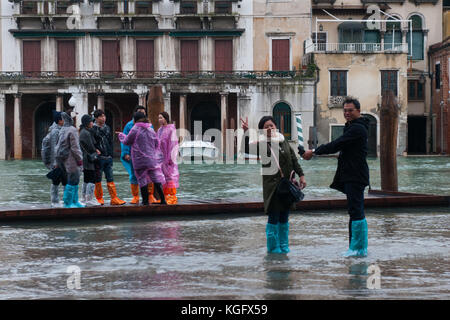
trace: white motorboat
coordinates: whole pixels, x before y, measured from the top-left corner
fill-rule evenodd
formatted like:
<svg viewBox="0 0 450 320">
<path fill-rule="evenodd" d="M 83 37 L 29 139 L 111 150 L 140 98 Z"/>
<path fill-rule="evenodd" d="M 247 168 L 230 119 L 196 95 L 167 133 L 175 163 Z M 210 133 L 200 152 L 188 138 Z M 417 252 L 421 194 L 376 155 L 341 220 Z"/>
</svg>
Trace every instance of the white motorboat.
<svg viewBox="0 0 450 320">
<path fill-rule="evenodd" d="M 207 142 L 199 140 L 194 140 L 192 141 L 186 141 L 182 142 L 179 146 L 179 153 L 181 158 L 186 159 L 216 159 L 219 154 L 218 148 L 214 146 L 214 144 L 210 142 Z"/>
</svg>

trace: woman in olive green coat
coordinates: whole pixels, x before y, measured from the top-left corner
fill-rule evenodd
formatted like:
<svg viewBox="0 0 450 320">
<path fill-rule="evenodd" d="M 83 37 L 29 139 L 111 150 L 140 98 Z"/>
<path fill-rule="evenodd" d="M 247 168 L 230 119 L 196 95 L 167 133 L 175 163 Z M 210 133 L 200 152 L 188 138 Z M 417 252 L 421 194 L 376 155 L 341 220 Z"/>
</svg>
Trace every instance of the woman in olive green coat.
<svg viewBox="0 0 450 320">
<path fill-rule="evenodd" d="M 263 116 L 258 125 L 258 129 L 263 130 L 263 134 L 259 136 L 257 141 L 249 143 L 251 144 L 257 143 L 262 163 L 264 210 L 268 217 L 268 222 L 266 225 L 267 247 L 269 253 L 287 253 L 290 251 L 288 238 L 289 230 L 289 225 L 288 220 L 289 210 L 295 208 L 295 203 L 291 205 L 289 200 L 279 197 L 276 192 L 278 185 L 281 180 L 280 167 L 284 177 L 289 178 L 293 170 L 300 178 L 300 182 L 301 188 L 307 187 L 304 175 L 294 151 L 286 140 L 283 135 L 278 132 L 276 127 L 275 120 L 270 116 Z M 248 123 L 241 119 L 244 131 L 248 130 Z M 279 164 L 278 168 L 277 159 Z"/>
</svg>

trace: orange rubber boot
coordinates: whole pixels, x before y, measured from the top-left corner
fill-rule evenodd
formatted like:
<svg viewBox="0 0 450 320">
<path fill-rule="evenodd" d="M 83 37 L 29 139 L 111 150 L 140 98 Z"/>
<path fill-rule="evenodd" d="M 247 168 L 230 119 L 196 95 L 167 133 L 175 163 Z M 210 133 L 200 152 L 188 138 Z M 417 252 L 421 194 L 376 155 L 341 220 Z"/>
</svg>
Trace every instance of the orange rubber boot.
<svg viewBox="0 0 450 320">
<path fill-rule="evenodd" d="M 95 186 L 94 193 L 97 200 L 101 205 L 104 205 L 103 192 L 101 182 L 97 182 L 99 183 L 95 183 Z"/>
<path fill-rule="evenodd" d="M 149 183 L 148 186 L 149 198 L 149 202 L 150 204 L 155 203 L 160 203 L 160 200 L 156 200 L 156 199 L 153 194 L 154 194 L 154 185 L 153 183 Z"/>
<path fill-rule="evenodd" d="M 139 204 L 139 189 L 140 191 L 139 185 L 135 184 L 131 184 L 131 191 L 133 198 L 130 203 L 133 204 Z"/>
<path fill-rule="evenodd" d="M 126 202 L 122 200 L 117 197 L 117 193 L 116 188 L 114 182 L 108 182 L 107 185 L 108 189 L 111 199 L 110 204 L 113 205 L 122 205 L 126 203 Z"/>
<path fill-rule="evenodd" d="M 165 194 L 167 204 L 172 205 L 177 204 L 176 188 L 171 187 L 173 188 L 168 188 L 164 189 L 167 190 L 164 192 Z"/>
</svg>

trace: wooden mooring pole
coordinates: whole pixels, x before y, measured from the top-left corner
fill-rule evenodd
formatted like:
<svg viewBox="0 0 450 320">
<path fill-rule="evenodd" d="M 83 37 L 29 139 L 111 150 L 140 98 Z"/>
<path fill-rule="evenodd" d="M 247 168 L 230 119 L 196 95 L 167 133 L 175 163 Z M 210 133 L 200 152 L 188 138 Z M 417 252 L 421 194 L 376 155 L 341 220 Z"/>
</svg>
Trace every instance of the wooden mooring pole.
<svg viewBox="0 0 450 320">
<path fill-rule="evenodd" d="M 159 113 L 164 111 L 164 102 L 162 88 L 161 86 L 153 86 L 149 88 L 149 96 L 147 105 L 147 109 L 148 117 L 151 122 L 153 126 L 155 131 L 157 131 L 158 130 L 160 126 L 158 121 L 158 117 Z"/>
<path fill-rule="evenodd" d="M 382 96 L 382 103 L 380 111 L 380 162 L 381 184 L 381 191 L 398 191 L 397 159 L 397 144 L 398 132 L 399 114 L 396 97 L 394 95 L 393 91 L 389 90 Z"/>
</svg>

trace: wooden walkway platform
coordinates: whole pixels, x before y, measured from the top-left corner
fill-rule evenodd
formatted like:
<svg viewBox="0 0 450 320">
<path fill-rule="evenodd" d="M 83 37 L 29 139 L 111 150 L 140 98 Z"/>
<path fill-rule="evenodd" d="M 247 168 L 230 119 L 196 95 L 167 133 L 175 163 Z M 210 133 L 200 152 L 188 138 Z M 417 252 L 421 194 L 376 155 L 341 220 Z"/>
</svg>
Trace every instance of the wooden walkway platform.
<svg viewBox="0 0 450 320">
<path fill-rule="evenodd" d="M 44 205 L 32 208 L 27 207 L 5 208 L 0 209 L 0 222 L 36 220 L 77 219 L 82 219 L 108 217 L 125 217 L 136 216 L 147 217 L 202 216 L 217 214 L 263 214 L 263 202 L 259 200 L 238 199 L 232 200 L 196 201 L 180 200 L 178 205 L 151 205 L 147 206 L 137 205 L 109 206 L 109 205 L 81 208 L 52 208 Z M 376 190 L 370 190 L 368 195 L 365 199 L 365 208 L 376 207 L 380 208 L 399 207 L 440 206 L 450 207 L 450 196 L 431 195 L 395 192 L 384 192 Z M 345 209 L 347 204 L 345 197 L 324 198 L 314 198 L 306 196 L 304 200 L 297 204 L 297 210 L 301 211 Z"/>
</svg>

